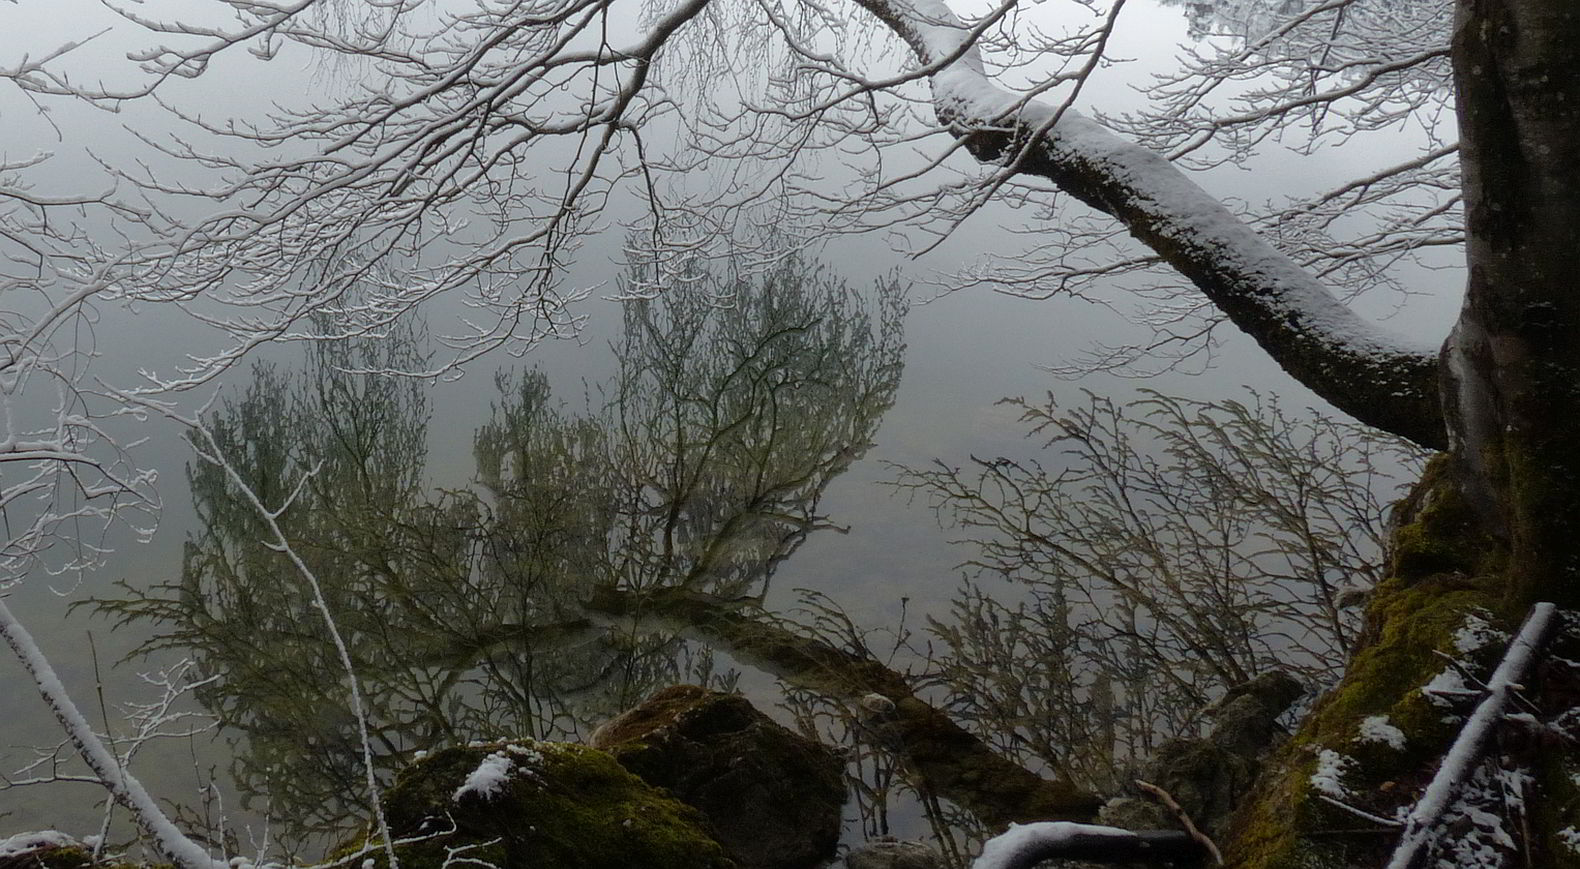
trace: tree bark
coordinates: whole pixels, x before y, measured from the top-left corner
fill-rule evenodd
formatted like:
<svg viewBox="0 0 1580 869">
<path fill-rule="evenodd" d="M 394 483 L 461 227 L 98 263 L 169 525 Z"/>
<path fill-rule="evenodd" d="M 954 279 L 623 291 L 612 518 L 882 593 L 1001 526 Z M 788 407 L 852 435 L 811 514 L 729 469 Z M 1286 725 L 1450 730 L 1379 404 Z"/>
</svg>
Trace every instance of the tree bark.
<svg viewBox="0 0 1580 869">
<path fill-rule="evenodd" d="M 1458 0 L 1453 45 L 1467 229 L 1467 290 L 1461 317 L 1443 349 L 1443 406 L 1451 450 L 1435 462 L 1402 511 L 1390 551 L 1391 572 L 1368 608 L 1366 634 L 1341 683 L 1320 702 L 1239 817 L 1227 847 L 1232 865 L 1295 866 L 1315 855 L 1341 866 L 1380 866 L 1398 834 L 1376 826 L 1355 836 L 1332 835 L 1334 827 L 1356 826 L 1354 816 L 1313 794 L 1314 756 L 1326 751 L 1360 758 L 1341 780 L 1347 800 L 1383 819 L 1412 804 L 1459 731 L 1421 690 L 1444 672 L 1443 656 L 1458 657 L 1472 673 L 1486 673 L 1485 662 L 1459 651 L 1457 629 L 1474 613 L 1509 631 L 1532 603 L 1543 599 L 1572 610 L 1580 600 L 1580 293 L 1572 265 L 1580 246 L 1580 8 L 1571 0 Z M 1557 665 L 1539 668 L 1520 692 L 1537 720 L 1530 737 L 1500 724 L 1503 762 L 1521 771 L 1523 817 L 1504 821 L 1510 839 L 1489 849 L 1534 866 L 1578 866 L 1580 855 L 1563 834 L 1580 791 L 1570 773 L 1578 753 L 1566 712 L 1574 707 L 1577 675 Z M 1388 751 L 1364 747 L 1357 732 L 1366 719 L 1381 715 L 1404 728 L 1406 747 Z M 1560 632 L 1554 660 L 1575 655 L 1576 637 Z M 1496 805 L 1480 807 L 1482 819 L 1496 818 Z M 1447 837 L 1468 835 L 1462 825 Z"/>
<path fill-rule="evenodd" d="M 1461 482 L 1494 537 L 1507 547 L 1510 605 L 1516 608 L 1542 598 L 1572 607 L 1580 601 L 1580 548 L 1575 545 L 1575 523 L 1580 517 L 1580 301 L 1574 263 L 1580 247 L 1580 14 L 1571 0 L 1460 0 L 1457 11 L 1453 46 L 1458 94 L 1469 275 L 1464 310 L 1445 351 L 1450 433 Z"/>
</svg>

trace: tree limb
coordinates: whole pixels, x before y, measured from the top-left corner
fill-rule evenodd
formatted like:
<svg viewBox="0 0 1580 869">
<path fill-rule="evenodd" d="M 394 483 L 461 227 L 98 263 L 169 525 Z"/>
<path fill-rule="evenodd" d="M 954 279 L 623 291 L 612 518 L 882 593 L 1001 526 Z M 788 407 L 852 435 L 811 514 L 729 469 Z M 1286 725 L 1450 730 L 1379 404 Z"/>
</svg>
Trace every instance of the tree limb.
<svg viewBox="0 0 1580 869">
<path fill-rule="evenodd" d="M 1312 277 L 1161 156 L 1122 139 L 1091 119 L 1007 92 L 990 82 L 970 31 L 942 0 L 857 0 L 903 39 L 924 64 L 938 66 L 931 78 L 937 115 L 980 161 L 1013 164 L 1022 172 L 1045 178 L 1084 203 L 1121 221 L 1129 232 L 1187 278 L 1238 327 L 1257 341 L 1286 372 L 1340 409 L 1363 422 L 1435 449 L 1447 448 L 1447 440 L 1439 398 L 1437 347 L 1416 345 L 1363 320 Z"/>
<path fill-rule="evenodd" d="M 710 595 L 671 587 L 638 594 L 601 586 L 585 605 L 588 612 L 607 619 L 637 618 L 654 622 L 654 627 L 693 637 L 726 650 L 738 661 L 759 668 L 791 684 L 853 703 L 875 693 L 895 704 L 875 721 L 917 775 L 938 794 L 967 809 L 985 824 L 998 829 L 1012 822 L 1038 820 L 1089 821 L 1102 801 L 1067 782 L 1047 780 L 996 753 L 979 738 L 912 693 L 904 678 L 875 660 L 837 648 L 784 627 L 767 617 L 746 612 L 740 604 Z"/>
</svg>

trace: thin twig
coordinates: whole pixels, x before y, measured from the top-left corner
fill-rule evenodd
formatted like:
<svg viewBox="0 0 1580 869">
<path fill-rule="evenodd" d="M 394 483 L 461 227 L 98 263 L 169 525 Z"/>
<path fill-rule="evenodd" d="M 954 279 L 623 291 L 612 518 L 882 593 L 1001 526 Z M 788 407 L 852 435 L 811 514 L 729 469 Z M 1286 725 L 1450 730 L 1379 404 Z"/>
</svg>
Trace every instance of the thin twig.
<svg viewBox="0 0 1580 869">
<path fill-rule="evenodd" d="M 1173 813 L 1183 830 L 1206 850 L 1213 860 L 1214 865 L 1224 865 L 1222 855 L 1215 843 L 1195 825 L 1189 815 L 1169 793 L 1157 785 L 1137 779 L 1134 784 L 1141 790 L 1151 796 Z"/>
</svg>

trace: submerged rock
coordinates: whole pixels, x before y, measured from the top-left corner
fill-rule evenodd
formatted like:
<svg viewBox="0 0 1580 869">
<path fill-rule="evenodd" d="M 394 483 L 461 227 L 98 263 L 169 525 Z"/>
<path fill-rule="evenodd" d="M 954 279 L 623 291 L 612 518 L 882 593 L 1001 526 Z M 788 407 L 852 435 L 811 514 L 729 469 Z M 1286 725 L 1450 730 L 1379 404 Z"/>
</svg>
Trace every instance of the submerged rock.
<svg viewBox="0 0 1580 869">
<path fill-rule="evenodd" d="M 1162 743 L 1140 773 L 1144 779 L 1161 787 L 1173 797 L 1198 826 L 1210 834 L 1218 834 L 1241 798 L 1249 791 L 1268 755 L 1287 737 L 1276 721 L 1305 690 L 1291 674 L 1275 670 L 1229 690 L 1224 698 L 1206 712 L 1214 724 L 1205 738 L 1175 738 Z M 1109 802 L 1101 813 L 1102 822 L 1129 829 L 1174 828 L 1176 819 L 1150 799 L 1123 797 Z"/>
<path fill-rule="evenodd" d="M 525 740 L 439 750 L 405 770 L 385 797 L 385 812 L 393 838 L 432 837 L 396 848 L 402 869 L 437 869 L 458 861 L 507 869 L 599 869 L 726 869 L 735 865 L 707 832 L 700 814 L 630 774 L 609 755 L 583 746 Z M 383 866 L 382 850 L 368 855 Z"/>
<path fill-rule="evenodd" d="M 743 697 L 690 686 L 674 686 L 660 691 L 643 703 L 600 727 L 589 740 L 593 746 L 610 752 L 627 769 L 652 785 L 664 788 L 705 815 L 716 837 L 742 866 L 751 869 L 805 869 L 831 857 L 838 842 L 845 799 L 844 761 L 833 751 L 772 721 Z"/>
<path fill-rule="evenodd" d="M 939 853 L 927 844 L 916 841 L 902 841 L 886 838 L 872 841 L 851 849 L 844 861 L 846 869 L 946 869 L 947 864 Z"/>
</svg>

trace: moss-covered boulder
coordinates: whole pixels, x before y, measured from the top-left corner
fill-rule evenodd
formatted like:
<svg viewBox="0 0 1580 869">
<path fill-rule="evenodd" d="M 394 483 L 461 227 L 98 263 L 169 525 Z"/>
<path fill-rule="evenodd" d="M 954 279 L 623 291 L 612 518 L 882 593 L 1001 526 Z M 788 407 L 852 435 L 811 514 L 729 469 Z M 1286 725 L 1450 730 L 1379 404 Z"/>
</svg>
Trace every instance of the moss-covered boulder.
<svg viewBox="0 0 1580 869">
<path fill-rule="evenodd" d="M 844 762 L 835 752 L 772 721 L 742 697 L 689 686 L 674 686 L 660 691 L 645 702 L 599 728 L 590 741 L 594 746 L 611 752 L 625 768 L 704 813 L 716 837 L 742 866 L 758 869 L 802 869 L 819 864 L 833 854 L 840 833 L 845 795 Z"/>
<path fill-rule="evenodd" d="M 844 858 L 845 869 L 945 869 L 949 865 L 938 851 L 927 844 L 919 841 L 901 841 L 889 836 L 854 847 Z"/>
<path fill-rule="evenodd" d="M 1277 720 L 1305 690 L 1289 673 L 1273 670 L 1234 688 L 1205 713 L 1212 725 L 1206 737 L 1174 738 L 1163 743 L 1140 771 L 1141 778 L 1160 787 L 1174 798 L 1199 827 L 1216 836 L 1234 809 L 1255 782 L 1268 755 L 1288 737 Z M 1178 821 L 1151 797 L 1121 797 L 1104 806 L 1101 822 L 1135 830 L 1173 828 Z"/>
<path fill-rule="evenodd" d="M 700 814 L 628 773 L 609 754 L 582 746 L 525 740 L 447 749 L 431 754 L 403 772 L 385 798 L 385 813 L 395 840 L 424 836 L 429 838 L 400 846 L 396 853 L 403 869 L 436 869 L 462 857 L 471 865 L 489 865 L 503 869 L 726 869 L 735 865 L 706 831 Z M 382 854 L 371 855 L 382 866 Z"/>
<path fill-rule="evenodd" d="M 65 834 L 54 831 L 43 831 L 18 834 L 0 838 L 0 869 L 84 869 L 94 863 L 91 850 L 87 845 Z"/>
<path fill-rule="evenodd" d="M 1321 698 L 1271 763 L 1219 842 L 1229 865 L 1251 869 L 1319 869 L 1384 866 L 1399 839 L 1394 823 L 1419 801 L 1509 643 L 1529 603 L 1510 594 L 1504 543 L 1479 533 L 1474 508 L 1454 483 L 1447 457 L 1434 458 L 1414 492 L 1399 507 L 1391 548 L 1390 576 L 1370 596 L 1363 635 L 1340 684 Z M 1498 762 L 1481 764 L 1473 780 L 1460 788 L 1436 830 L 1430 866 L 1520 865 L 1580 869 L 1580 850 L 1570 844 L 1568 832 L 1580 827 L 1580 734 L 1559 736 L 1580 685 L 1567 663 L 1580 657 L 1580 630 L 1569 628 L 1554 637 L 1537 667 L 1523 679 L 1526 713 L 1504 723 L 1489 755 Z"/>
</svg>

